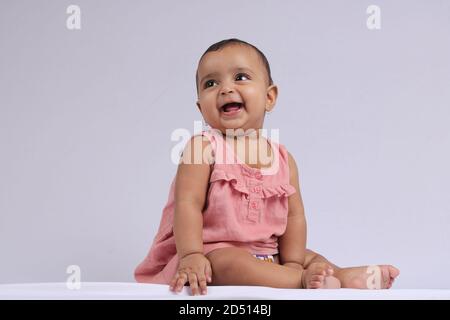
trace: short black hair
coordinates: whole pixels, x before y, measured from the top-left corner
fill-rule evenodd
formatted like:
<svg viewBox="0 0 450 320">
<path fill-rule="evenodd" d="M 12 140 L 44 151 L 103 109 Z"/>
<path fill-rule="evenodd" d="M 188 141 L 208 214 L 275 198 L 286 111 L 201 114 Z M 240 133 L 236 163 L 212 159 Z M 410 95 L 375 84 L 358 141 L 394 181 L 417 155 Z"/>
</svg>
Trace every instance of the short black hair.
<svg viewBox="0 0 450 320">
<path fill-rule="evenodd" d="M 226 47 L 232 45 L 238 44 L 247 46 L 255 50 L 261 59 L 264 66 L 266 70 L 269 82 L 269 86 L 273 84 L 269 62 L 263 52 L 262 52 L 255 46 L 245 41 L 235 38 L 229 38 L 231 39 L 226 39 L 213 44 L 203 53 L 199 60 L 199 64 L 202 59 L 208 52 L 212 52 L 217 51 Z M 197 67 L 196 76 L 196 83 L 197 93 L 199 92 L 198 83 L 198 69 Z"/>
</svg>

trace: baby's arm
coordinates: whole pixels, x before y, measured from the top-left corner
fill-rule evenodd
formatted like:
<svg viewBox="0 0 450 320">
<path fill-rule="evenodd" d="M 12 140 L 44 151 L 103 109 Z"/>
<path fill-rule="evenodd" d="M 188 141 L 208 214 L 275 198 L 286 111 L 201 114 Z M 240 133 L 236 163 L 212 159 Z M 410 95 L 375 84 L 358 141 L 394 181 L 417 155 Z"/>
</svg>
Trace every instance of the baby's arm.
<svg viewBox="0 0 450 320">
<path fill-rule="evenodd" d="M 187 144 L 178 168 L 175 183 L 175 198 L 174 231 L 177 253 L 180 260 L 177 273 L 171 282 L 171 288 L 176 291 L 180 291 L 185 283 L 189 281 L 193 295 L 199 293 L 199 286 L 202 293 L 206 291 L 206 282 L 211 276 L 211 269 L 209 261 L 203 254 L 203 241 L 202 236 L 203 220 L 202 211 L 205 203 L 210 173 L 210 158 L 203 160 L 203 150 L 208 150 L 209 141 L 203 141 L 203 136 L 194 136 Z"/>
<path fill-rule="evenodd" d="M 279 239 L 280 263 L 287 267 L 291 267 L 302 270 L 305 259 L 306 249 L 306 221 L 304 213 L 304 209 L 300 191 L 297 165 L 294 159 L 290 153 L 288 153 L 289 161 L 290 184 L 296 188 L 296 193 L 292 194 L 288 199 L 288 219 L 286 231 Z"/>
</svg>

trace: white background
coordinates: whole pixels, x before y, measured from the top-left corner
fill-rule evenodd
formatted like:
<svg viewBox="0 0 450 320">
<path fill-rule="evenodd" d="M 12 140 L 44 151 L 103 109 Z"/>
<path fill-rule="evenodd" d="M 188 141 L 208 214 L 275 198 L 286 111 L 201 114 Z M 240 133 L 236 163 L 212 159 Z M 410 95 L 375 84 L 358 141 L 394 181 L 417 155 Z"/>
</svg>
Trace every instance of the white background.
<svg viewBox="0 0 450 320">
<path fill-rule="evenodd" d="M 300 181 L 308 222 L 308 247 L 321 253 L 340 266 L 390 263 L 402 270 L 394 288 L 450 288 L 450 240 L 450 133 L 448 126 L 450 115 L 450 1 L 217 1 L 0 1 L 0 283 L 65 281 L 67 266 L 74 264 L 81 266 L 83 281 L 133 281 L 133 270 L 146 254 L 155 234 L 176 168 L 170 159 L 171 149 L 177 144 L 169 139 L 174 129 L 183 128 L 193 131 L 193 122 L 202 118 L 197 108 L 194 77 L 198 59 L 210 44 L 233 36 L 253 43 L 268 57 L 280 94 L 275 111 L 266 118 L 265 127 L 280 129 L 280 140 L 295 157 L 300 171 Z M 381 30 L 368 30 L 366 9 L 371 3 L 381 7 Z M 81 7 L 81 30 L 68 30 L 66 9 L 72 3 Z"/>
</svg>

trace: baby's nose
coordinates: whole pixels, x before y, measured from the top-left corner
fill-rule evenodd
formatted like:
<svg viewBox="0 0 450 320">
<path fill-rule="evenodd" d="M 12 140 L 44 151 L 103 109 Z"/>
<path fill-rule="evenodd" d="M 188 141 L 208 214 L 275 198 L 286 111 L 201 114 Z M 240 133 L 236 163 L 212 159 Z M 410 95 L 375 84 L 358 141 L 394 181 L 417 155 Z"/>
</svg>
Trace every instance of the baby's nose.
<svg viewBox="0 0 450 320">
<path fill-rule="evenodd" d="M 222 95 L 231 93 L 235 92 L 233 91 L 235 90 L 230 87 L 224 87 L 223 89 L 222 87 L 221 93 Z"/>
</svg>

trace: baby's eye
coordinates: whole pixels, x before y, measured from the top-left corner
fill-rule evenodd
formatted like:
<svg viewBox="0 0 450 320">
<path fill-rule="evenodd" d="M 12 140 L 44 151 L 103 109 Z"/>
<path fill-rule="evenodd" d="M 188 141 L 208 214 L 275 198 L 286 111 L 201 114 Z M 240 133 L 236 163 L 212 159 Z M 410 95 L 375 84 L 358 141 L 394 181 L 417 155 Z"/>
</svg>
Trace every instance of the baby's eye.
<svg viewBox="0 0 450 320">
<path fill-rule="evenodd" d="M 215 82 L 216 84 L 215 80 L 207 80 L 209 81 L 205 82 L 205 88 L 208 88 L 214 85 Z"/>
<path fill-rule="evenodd" d="M 244 78 L 243 80 L 248 80 L 250 79 L 248 75 L 243 73 L 240 73 L 236 75 L 236 79 L 237 81 L 240 77 L 241 79 Z"/>
</svg>

